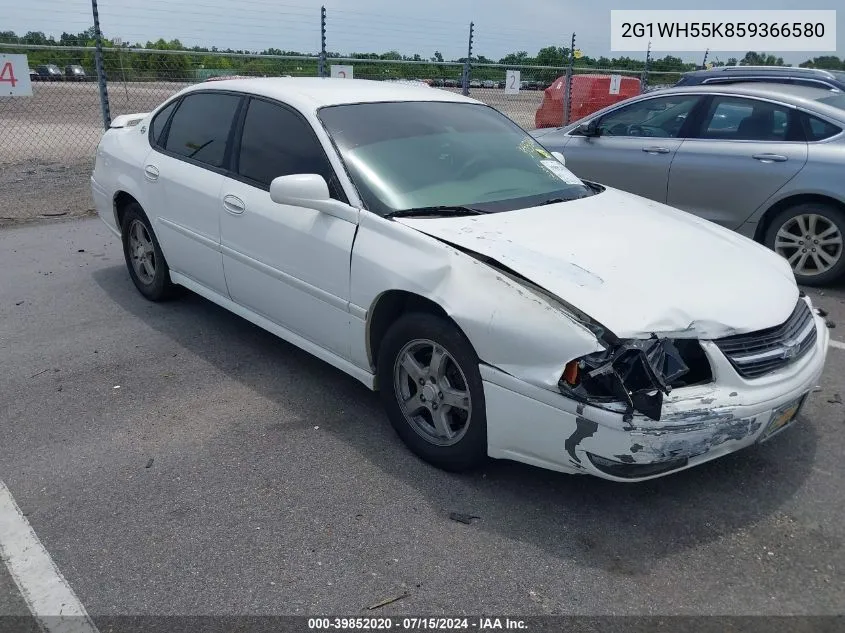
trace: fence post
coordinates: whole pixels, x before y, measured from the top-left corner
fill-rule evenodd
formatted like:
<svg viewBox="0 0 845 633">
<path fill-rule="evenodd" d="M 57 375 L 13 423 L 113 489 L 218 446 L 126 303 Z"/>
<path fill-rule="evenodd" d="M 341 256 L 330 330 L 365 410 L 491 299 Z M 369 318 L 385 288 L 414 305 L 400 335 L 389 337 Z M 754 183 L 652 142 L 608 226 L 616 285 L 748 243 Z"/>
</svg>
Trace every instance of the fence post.
<svg viewBox="0 0 845 633">
<path fill-rule="evenodd" d="M 465 61 L 463 72 L 462 93 L 465 97 L 469 95 L 469 86 L 471 70 L 471 66 L 470 59 L 471 61 L 473 43 L 474 23 L 471 21 L 469 31 L 468 50 L 467 57 Z"/>
<path fill-rule="evenodd" d="M 101 109 L 104 127 L 107 130 L 110 126 L 111 120 L 107 88 L 107 81 L 104 66 L 102 46 L 102 34 L 100 28 L 97 4 L 97 0 L 92 0 L 92 7 L 95 35 L 95 65 L 98 82 L 101 105 Z"/>
<path fill-rule="evenodd" d="M 641 93 L 645 93 L 647 91 L 648 83 L 648 78 L 650 62 L 650 58 L 651 42 L 649 41 L 647 50 L 647 54 L 645 62 L 645 66 L 642 74 L 641 83 Z"/>
<path fill-rule="evenodd" d="M 326 11 L 325 6 L 321 6 L 321 50 L 319 58 L 318 71 L 319 77 L 326 77 Z"/>
<path fill-rule="evenodd" d="M 565 82 L 564 105 L 564 117 L 563 126 L 570 124 L 571 110 L 572 85 L 575 54 L 575 44 L 576 34 L 573 32 L 571 39 L 569 62 L 566 72 Z"/>
</svg>

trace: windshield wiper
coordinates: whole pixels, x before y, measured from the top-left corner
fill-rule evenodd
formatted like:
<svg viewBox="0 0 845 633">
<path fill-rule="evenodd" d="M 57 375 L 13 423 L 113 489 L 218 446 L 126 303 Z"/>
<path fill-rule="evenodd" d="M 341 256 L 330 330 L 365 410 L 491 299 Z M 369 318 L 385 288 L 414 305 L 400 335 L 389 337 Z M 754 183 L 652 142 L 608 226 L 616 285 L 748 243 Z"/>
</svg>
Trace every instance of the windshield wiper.
<svg viewBox="0 0 845 633">
<path fill-rule="evenodd" d="M 475 215 L 484 214 L 485 212 L 479 209 L 465 206 L 458 206 L 445 205 L 441 206 L 437 206 L 421 207 L 394 211 L 383 216 L 387 218 L 402 217 L 429 216 L 454 216 Z"/>
<path fill-rule="evenodd" d="M 585 198 L 594 195 L 594 193 L 584 193 L 586 194 L 575 195 L 565 198 L 561 197 L 549 199 L 544 201 L 536 206 L 541 206 L 559 203 Z"/>
</svg>

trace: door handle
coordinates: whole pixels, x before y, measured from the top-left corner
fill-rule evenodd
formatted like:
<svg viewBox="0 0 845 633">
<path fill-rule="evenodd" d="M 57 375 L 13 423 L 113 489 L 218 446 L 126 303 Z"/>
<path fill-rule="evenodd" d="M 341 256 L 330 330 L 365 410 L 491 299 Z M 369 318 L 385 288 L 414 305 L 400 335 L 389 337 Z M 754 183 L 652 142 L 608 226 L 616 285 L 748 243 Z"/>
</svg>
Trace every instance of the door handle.
<svg viewBox="0 0 845 633">
<path fill-rule="evenodd" d="M 158 179 L 159 175 L 159 169 L 153 165 L 147 164 L 149 165 L 145 165 L 144 170 L 145 178 L 150 181 L 154 181 Z"/>
<path fill-rule="evenodd" d="M 227 212 L 234 215 L 241 215 L 245 210 L 245 203 L 239 198 L 230 194 L 228 194 L 223 197 L 223 205 Z"/>
<path fill-rule="evenodd" d="M 788 160 L 787 156 L 775 154 L 767 153 L 762 153 L 758 154 L 754 154 L 752 158 L 765 163 L 778 162 L 784 162 Z"/>
<path fill-rule="evenodd" d="M 642 151 L 647 153 L 654 154 L 666 154 L 670 153 L 669 148 L 657 146 L 647 146 L 642 148 Z"/>
</svg>

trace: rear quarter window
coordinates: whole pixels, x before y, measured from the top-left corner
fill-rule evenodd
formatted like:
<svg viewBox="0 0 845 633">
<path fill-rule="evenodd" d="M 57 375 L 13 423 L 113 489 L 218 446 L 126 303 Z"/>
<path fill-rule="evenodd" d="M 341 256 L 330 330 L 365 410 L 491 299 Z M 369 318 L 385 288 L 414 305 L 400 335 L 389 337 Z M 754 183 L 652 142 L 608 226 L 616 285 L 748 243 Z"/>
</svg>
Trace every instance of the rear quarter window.
<svg viewBox="0 0 845 633">
<path fill-rule="evenodd" d="M 179 100 L 177 99 L 160 111 L 154 118 L 151 125 L 151 141 L 153 145 L 160 146 L 164 140 L 162 136 L 168 120 L 178 104 Z"/>
<path fill-rule="evenodd" d="M 805 126 L 805 133 L 808 141 L 820 141 L 834 136 L 840 133 L 842 129 L 833 124 L 811 115 L 806 115 Z"/>
</svg>

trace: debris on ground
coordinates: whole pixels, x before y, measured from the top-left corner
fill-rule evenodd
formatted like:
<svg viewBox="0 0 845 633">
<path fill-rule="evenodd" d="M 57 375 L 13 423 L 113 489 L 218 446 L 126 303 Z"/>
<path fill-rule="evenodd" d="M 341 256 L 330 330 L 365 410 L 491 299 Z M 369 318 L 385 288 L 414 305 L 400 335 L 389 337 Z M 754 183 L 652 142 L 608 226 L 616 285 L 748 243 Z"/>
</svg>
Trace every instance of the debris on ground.
<svg viewBox="0 0 845 633">
<path fill-rule="evenodd" d="M 19 301 L 14 304 L 17 306 L 19 306 L 23 304 L 25 302 L 23 301 Z"/>
<path fill-rule="evenodd" d="M 833 398 L 827 400 L 828 403 L 837 404 L 843 404 L 843 402 L 839 393 L 835 393 L 837 394 L 834 394 Z"/>
<path fill-rule="evenodd" d="M 149 458 L 149 459 L 146 464 L 145 468 L 149 469 L 150 468 L 152 467 L 154 460 L 154 458 Z"/>
<path fill-rule="evenodd" d="M 472 524 L 473 519 L 479 519 L 480 517 L 472 515 L 455 512 L 450 512 L 449 517 L 451 520 L 459 522 L 466 524 Z"/>
<path fill-rule="evenodd" d="M 78 249 L 77 253 L 84 253 L 85 251 L 85 249 Z"/>
<path fill-rule="evenodd" d="M 408 592 L 404 592 L 404 593 L 398 596 L 384 600 L 371 606 L 367 607 L 368 610 L 375 610 L 398 601 L 407 597 L 410 595 Z"/>
<path fill-rule="evenodd" d="M 45 373 L 49 371 L 50 369 L 48 368 L 46 369 L 44 369 L 30 376 L 30 378 L 33 378 Z"/>
</svg>

